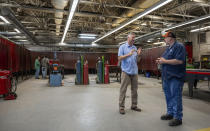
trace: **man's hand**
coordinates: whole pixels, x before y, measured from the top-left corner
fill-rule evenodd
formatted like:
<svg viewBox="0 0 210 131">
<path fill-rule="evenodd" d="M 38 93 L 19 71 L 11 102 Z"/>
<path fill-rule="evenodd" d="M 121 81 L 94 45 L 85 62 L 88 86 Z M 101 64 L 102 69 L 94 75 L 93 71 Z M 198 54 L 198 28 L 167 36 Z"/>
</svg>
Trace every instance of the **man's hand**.
<svg viewBox="0 0 210 131">
<path fill-rule="evenodd" d="M 141 54 L 141 50 L 143 49 L 139 48 L 138 47 L 137 54 L 140 55 Z"/>
<path fill-rule="evenodd" d="M 182 60 L 172 59 L 168 60 L 162 57 L 161 57 L 157 59 L 156 62 L 158 64 L 165 64 L 176 65 L 183 64 L 183 61 Z"/>
<path fill-rule="evenodd" d="M 157 59 L 156 62 L 158 64 L 162 64 L 166 63 L 166 59 L 162 57 L 161 57 Z"/>
<path fill-rule="evenodd" d="M 133 53 L 135 52 L 135 50 L 134 48 L 133 51 L 132 49 L 128 55 L 130 56 L 134 54 Z"/>
<path fill-rule="evenodd" d="M 132 56 L 135 51 L 135 49 L 131 50 L 128 54 L 122 56 L 118 56 L 118 61 L 120 61 L 130 56 Z"/>
</svg>

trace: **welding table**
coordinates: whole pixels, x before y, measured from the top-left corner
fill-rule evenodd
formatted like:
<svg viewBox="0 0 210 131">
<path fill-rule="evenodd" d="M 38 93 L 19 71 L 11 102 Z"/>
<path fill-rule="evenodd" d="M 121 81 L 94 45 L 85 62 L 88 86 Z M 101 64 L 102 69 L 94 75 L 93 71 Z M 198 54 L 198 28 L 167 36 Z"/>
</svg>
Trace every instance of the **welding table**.
<svg viewBox="0 0 210 131">
<path fill-rule="evenodd" d="M 196 89 L 197 83 L 200 79 L 201 80 L 207 80 L 208 82 L 208 88 L 209 86 L 210 74 L 210 70 L 208 69 L 187 69 L 186 71 L 186 75 L 185 80 L 188 82 L 189 94 L 190 97 L 193 97 L 193 87 L 195 87 Z"/>
</svg>

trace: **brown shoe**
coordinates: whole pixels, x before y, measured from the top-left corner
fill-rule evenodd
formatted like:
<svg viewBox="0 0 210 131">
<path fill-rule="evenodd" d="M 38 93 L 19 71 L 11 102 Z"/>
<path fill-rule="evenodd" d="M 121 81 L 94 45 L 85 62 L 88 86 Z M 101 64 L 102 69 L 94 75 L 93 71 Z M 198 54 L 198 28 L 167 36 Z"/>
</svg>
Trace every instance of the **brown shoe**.
<svg viewBox="0 0 210 131">
<path fill-rule="evenodd" d="M 125 110 L 124 109 L 120 109 L 119 112 L 120 114 L 124 115 L 125 114 Z"/>
<path fill-rule="evenodd" d="M 140 112 L 142 111 L 140 108 L 136 107 L 131 107 L 131 111 L 132 110 Z"/>
</svg>

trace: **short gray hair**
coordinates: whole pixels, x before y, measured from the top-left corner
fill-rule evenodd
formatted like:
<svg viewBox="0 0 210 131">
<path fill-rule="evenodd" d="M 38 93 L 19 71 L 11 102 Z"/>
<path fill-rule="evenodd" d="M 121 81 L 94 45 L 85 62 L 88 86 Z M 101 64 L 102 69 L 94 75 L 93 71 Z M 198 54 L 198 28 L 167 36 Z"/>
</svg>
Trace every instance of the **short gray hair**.
<svg viewBox="0 0 210 131">
<path fill-rule="evenodd" d="M 134 32 L 130 32 L 127 36 L 127 38 L 131 36 L 131 35 L 135 35 L 135 33 Z"/>
</svg>

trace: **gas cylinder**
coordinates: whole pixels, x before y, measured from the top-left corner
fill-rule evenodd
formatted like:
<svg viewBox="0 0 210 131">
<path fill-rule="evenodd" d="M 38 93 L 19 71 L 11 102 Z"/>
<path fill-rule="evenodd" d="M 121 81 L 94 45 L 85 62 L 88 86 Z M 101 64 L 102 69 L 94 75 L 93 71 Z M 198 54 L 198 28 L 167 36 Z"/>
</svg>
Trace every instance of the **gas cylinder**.
<svg viewBox="0 0 210 131">
<path fill-rule="evenodd" d="M 97 64 L 97 83 L 103 83 L 103 64 L 101 60 L 99 60 Z"/>
<path fill-rule="evenodd" d="M 81 81 L 81 61 L 79 60 L 77 60 L 77 62 L 75 66 L 76 66 L 76 77 L 75 84 L 82 84 Z"/>
<path fill-rule="evenodd" d="M 109 83 L 109 68 L 108 64 L 105 64 L 105 70 L 104 79 L 104 83 L 107 84 Z"/>
<path fill-rule="evenodd" d="M 88 70 L 88 64 L 86 64 L 88 63 L 84 64 L 83 75 L 83 84 L 85 85 L 89 84 Z"/>
</svg>

